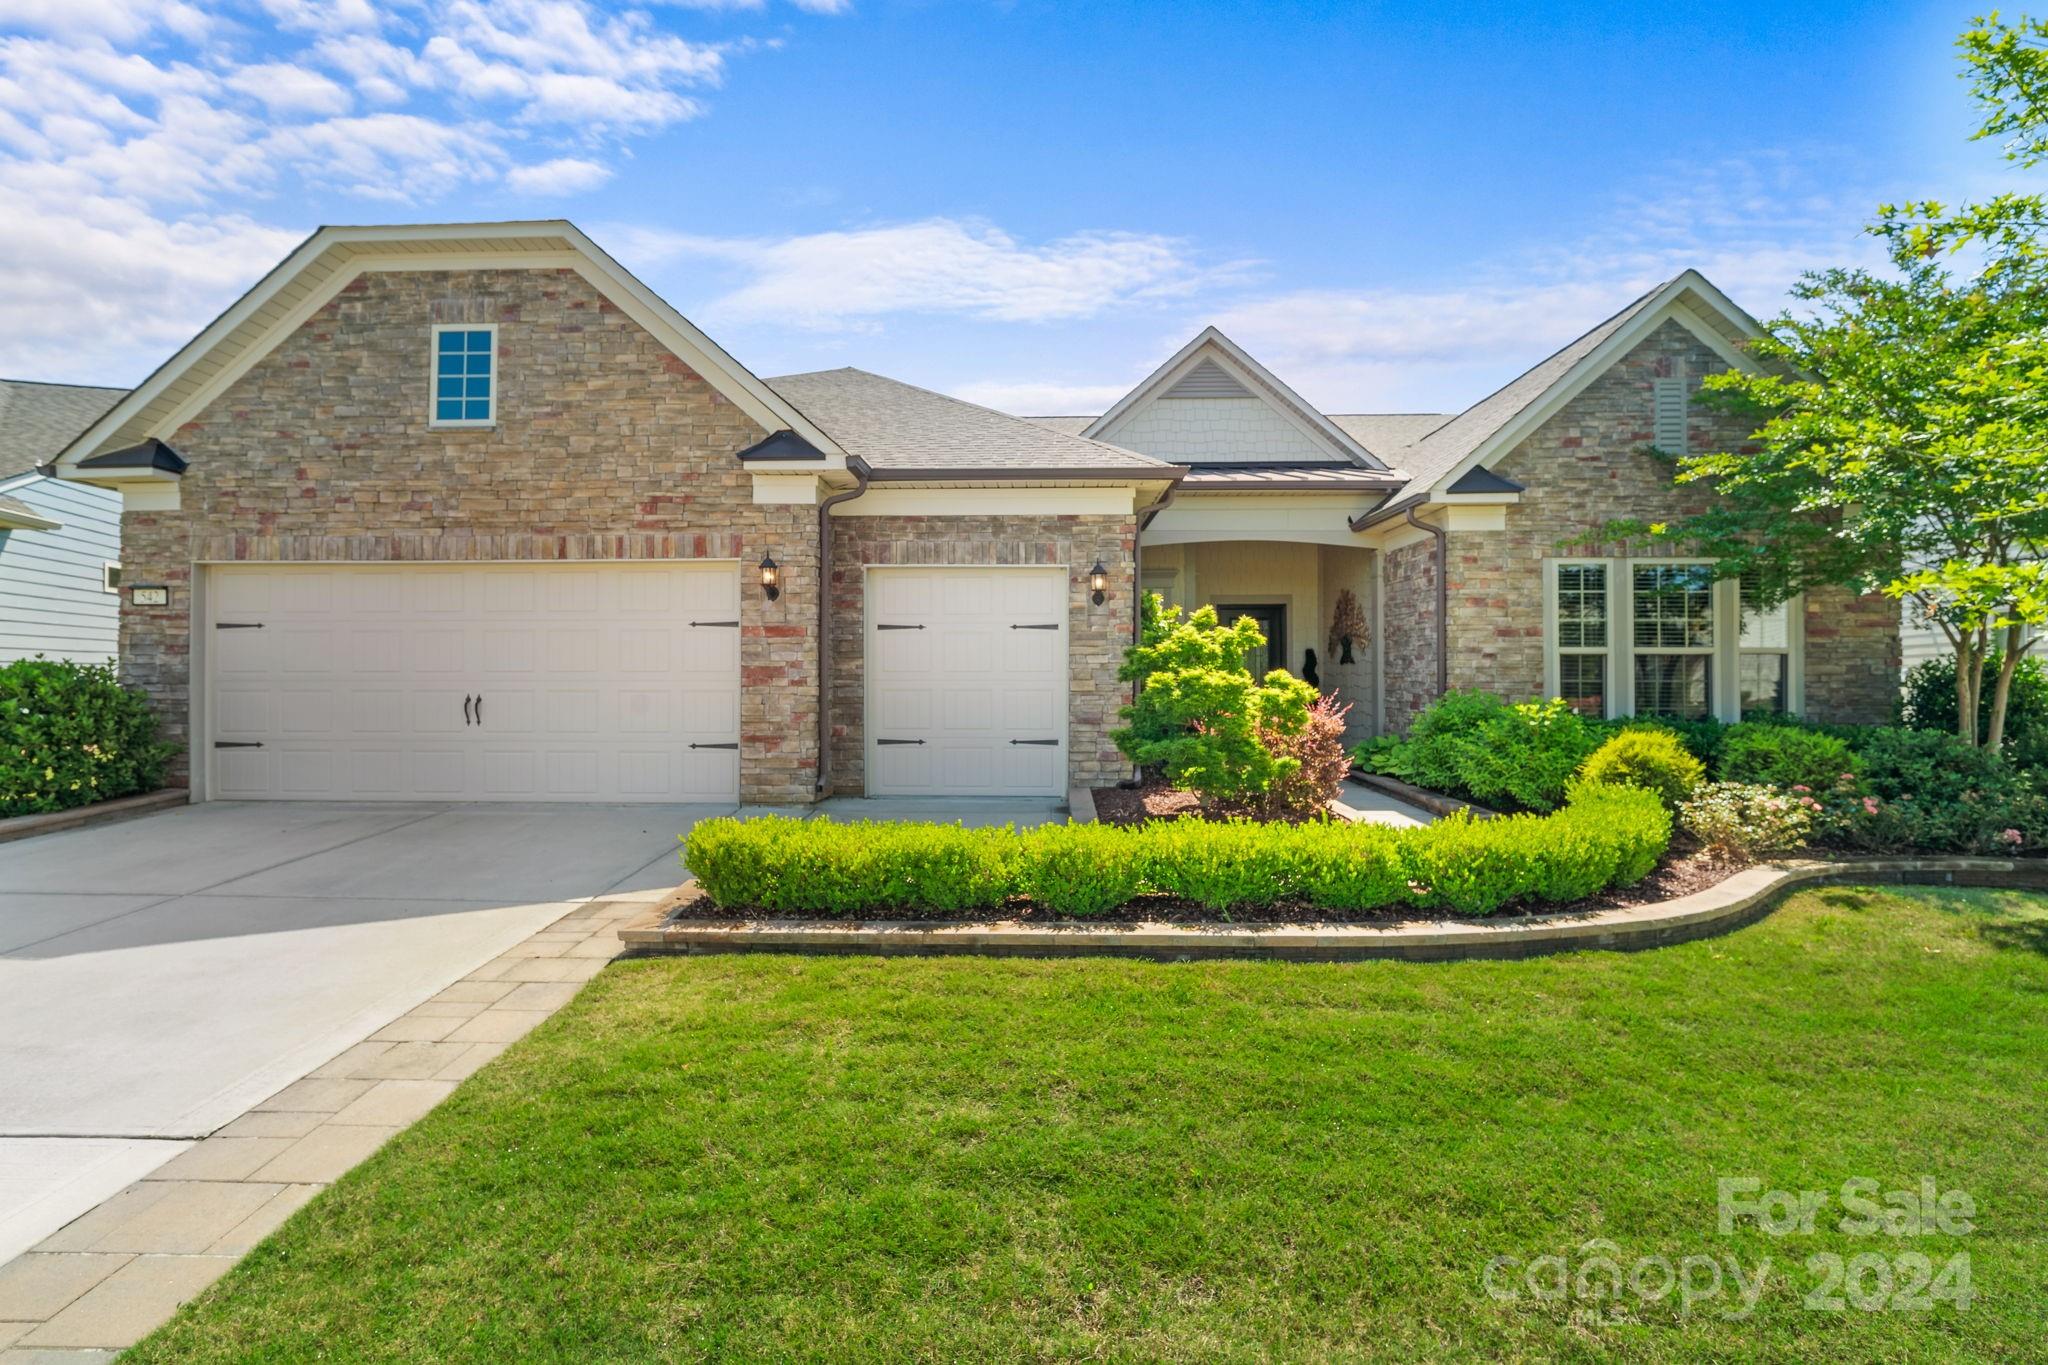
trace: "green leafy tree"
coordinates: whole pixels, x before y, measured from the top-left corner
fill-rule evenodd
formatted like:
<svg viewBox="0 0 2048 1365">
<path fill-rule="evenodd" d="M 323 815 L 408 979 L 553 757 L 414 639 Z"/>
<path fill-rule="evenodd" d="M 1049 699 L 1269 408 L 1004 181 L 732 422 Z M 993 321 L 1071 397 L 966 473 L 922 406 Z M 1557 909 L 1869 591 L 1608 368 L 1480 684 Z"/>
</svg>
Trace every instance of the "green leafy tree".
<svg viewBox="0 0 2048 1365">
<path fill-rule="evenodd" d="M 1148 594 L 1142 610 L 1140 640 L 1127 653 L 1118 677 L 1138 685 L 1134 701 L 1120 712 L 1127 724 L 1111 734 L 1119 749 L 1137 765 L 1158 770 L 1169 781 L 1214 801 L 1243 802 L 1261 794 L 1299 768 L 1300 758 L 1276 755 L 1261 738 L 1262 734 L 1296 735 L 1306 729 L 1317 694 L 1314 688 L 1277 668 L 1255 681 L 1245 666 L 1246 653 L 1266 643 L 1255 622 L 1246 616 L 1224 627 L 1212 605 L 1199 608 L 1183 620 L 1168 614 L 1157 594 Z"/>
<path fill-rule="evenodd" d="M 1824 584 L 1888 593 L 1940 630 L 1955 653 L 1958 736 L 1998 747 L 2014 670 L 2028 647 L 2028 631 L 2048 623 L 2048 262 L 2040 251 L 2041 196 L 2007 196 L 1951 213 L 1935 202 L 1884 206 L 1871 230 L 1886 246 L 1890 270 L 1834 269 L 1808 274 L 1792 292 L 1800 307 L 1771 320 L 1751 347 L 1763 368 L 1709 376 L 1702 401 L 1750 418 L 1755 429 L 1743 448 L 1678 457 L 1678 482 L 1708 481 L 1720 495 L 1710 510 L 1676 523 L 1617 525 L 1621 534 L 1675 540 L 1719 561 L 1723 576 L 1741 575 L 1763 604 Z M 2045 28 L 2034 20 L 2002 25 L 1994 14 L 1964 35 L 1960 46 L 1988 120 L 1979 136 L 2005 135 L 2010 156 L 2028 166 L 2048 155 L 2048 112 L 2042 108 Z M 1974 245 L 1967 269 L 1953 252 Z"/>
</svg>

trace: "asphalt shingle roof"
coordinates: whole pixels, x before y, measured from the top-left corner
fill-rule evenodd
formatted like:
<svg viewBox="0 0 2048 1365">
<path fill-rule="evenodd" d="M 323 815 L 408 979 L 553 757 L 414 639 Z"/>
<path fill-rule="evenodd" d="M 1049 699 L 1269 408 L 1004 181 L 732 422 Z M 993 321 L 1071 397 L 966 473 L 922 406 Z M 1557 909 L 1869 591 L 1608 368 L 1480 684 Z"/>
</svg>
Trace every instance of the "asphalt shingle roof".
<svg viewBox="0 0 2048 1365">
<path fill-rule="evenodd" d="M 843 450 L 878 470 L 986 470 L 1003 473 L 1073 470 L 1126 470 L 1139 475 L 1155 471 L 1163 478 L 1176 467 L 1129 450 L 1050 429 L 1030 421 L 861 370 L 844 368 L 767 379 L 766 383 L 834 439 Z"/>
<path fill-rule="evenodd" d="M 0 478 L 12 477 L 51 460 L 72 440 L 113 406 L 127 391 L 119 388 L 57 384 L 0 379 Z"/>
</svg>

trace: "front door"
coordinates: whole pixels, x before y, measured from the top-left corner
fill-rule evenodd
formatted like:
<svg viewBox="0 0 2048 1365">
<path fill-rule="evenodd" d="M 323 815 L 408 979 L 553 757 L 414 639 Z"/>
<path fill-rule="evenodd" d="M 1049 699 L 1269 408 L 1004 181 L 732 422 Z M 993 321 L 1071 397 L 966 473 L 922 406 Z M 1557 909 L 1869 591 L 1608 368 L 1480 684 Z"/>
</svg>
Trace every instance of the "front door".
<svg viewBox="0 0 2048 1365">
<path fill-rule="evenodd" d="M 1286 607 L 1282 604 L 1231 604 L 1217 606 L 1219 617 L 1225 624 L 1232 624 L 1241 617 L 1251 617 L 1258 625 L 1266 640 L 1265 647 L 1248 652 L 1246 660 L 1247 670 L 1257 679 L 1273 668 L 1288 668 L 1286 628 Z"/>
</svg>

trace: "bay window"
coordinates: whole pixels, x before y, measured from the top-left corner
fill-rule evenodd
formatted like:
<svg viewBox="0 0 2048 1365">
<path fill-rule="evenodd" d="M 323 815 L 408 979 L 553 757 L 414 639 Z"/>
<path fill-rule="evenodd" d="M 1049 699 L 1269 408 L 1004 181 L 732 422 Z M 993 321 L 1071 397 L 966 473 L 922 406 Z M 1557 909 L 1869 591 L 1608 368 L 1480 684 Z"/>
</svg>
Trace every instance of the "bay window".
<svg viewBox="0 0 2048 1365">
<path fill-rule="evenodd" d="M 1637 564 L 1631 570 L 1631 606 L 1634 713 L 1700 720 L 1713 714 L 1714 583 L 1711 564 Z"/>
</svg>

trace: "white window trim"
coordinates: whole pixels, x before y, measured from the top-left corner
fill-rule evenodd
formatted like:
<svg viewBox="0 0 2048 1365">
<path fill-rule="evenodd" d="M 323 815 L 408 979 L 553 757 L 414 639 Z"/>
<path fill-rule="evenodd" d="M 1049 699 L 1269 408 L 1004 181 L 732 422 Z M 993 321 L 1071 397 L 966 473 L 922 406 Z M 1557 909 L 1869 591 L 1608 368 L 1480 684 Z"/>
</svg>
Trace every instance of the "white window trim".
<svg viewBox="0 0 2048 1365">
<path fill-rule="evenodd" d="M 502 378 L 498 353 L 498 328 L 496 323 L 451 323 L 433 325 L 430 331 L 428 370 L 428 416 L 430 428 L 456 429 L 461 428 L 479 429 L 496 426 L 497 398 Z M 492 360 L 490 374 L 489 415 L 482 419 L 441 419 L 436 416 L 438 409 L 438 360 L 441 336 L 448 332 L 468 332 L 484 331 L 489 333 Z"/>
<path fill-rule="evenodd" d="M 118 578 L 121 566 L 118 562 L 110 561 L 103 561 L 102 586 L 103 592 L 118 596 L 120 592 L 120 586 Z"/>
<path fill-rule="evenodd" d="M 1739 581 L 1725 577 L 1713 581 L 1711 603 L 1715 642 L 1710 648 L 1694 647 L 1637 651 L 1634 645 L 1633 572 L 1637 567 L 1677 567 L 1715 563 L 1711 560 L 1647 557 L 1634 559 L 1569 556 L 1543 560 L 1544 697 L 1551 698 L 1561 694 L 1561 653 L 1599 654 L 1601 650 L 1585 649 L 1560 650 L 1557 631 L 1558 569 L 1563 564 L 1604 566 L 1607 579 L 1607 718 L 1624 718 L 1635 714 L 1633 662 L 1635 654 L 1696 654 L 1710 657 L 1710 715 L 1731 722 L 1741 720 L 1740 657 L 1741 652 L 1776 653 L 1772 650 L 1742 651 L 1739 645 L 1740 608 Z M 1788 602 L 1786 714 L 1804 715 L 1804 598 L 1796 596 Z"/>
</svg>

